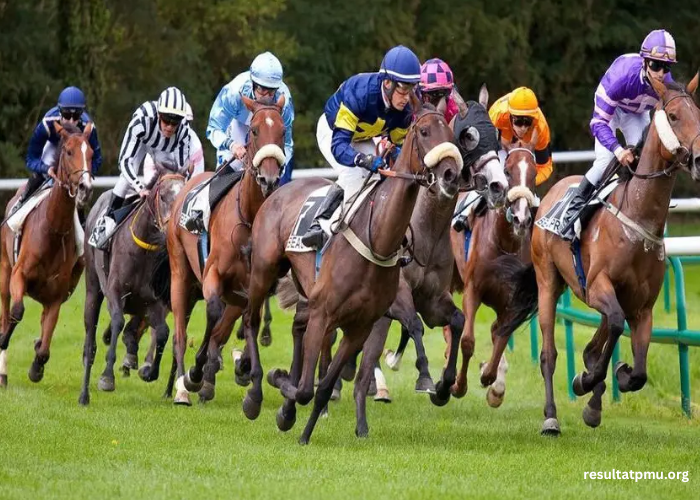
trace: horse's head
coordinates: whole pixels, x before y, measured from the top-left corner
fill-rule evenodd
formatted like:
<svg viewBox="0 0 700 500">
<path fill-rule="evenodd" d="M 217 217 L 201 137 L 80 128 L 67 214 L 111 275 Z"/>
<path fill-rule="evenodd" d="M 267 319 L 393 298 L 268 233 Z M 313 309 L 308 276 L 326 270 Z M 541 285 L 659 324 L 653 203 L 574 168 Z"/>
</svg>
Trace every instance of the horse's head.
<svg viewBox="0 0 700 500">
<path fill-rule="evenodd" d="M 479 96 L 479 102 L 470 101 L 466 103 L 458 101 L 459 113 L 453 124 L 455 137 L 464 161 L 465 170 L 462 176 L 468 180 L 471 176 L 476 189 L 487 201 L 489 208 L 497 208 L 503 206 L 506 200 L 506 195 L 508 184 L 503 168 L 498 158 L 498 132 L 491 120 L 487 111 L 488 93 L 486 86 L 482 85 Z"/>
<path fill-rule="evenodd" d="M 692 81 L 684 88 L 676 83 L 666 84 L 652 78 L 650 81 L 660 100 L 654 115 L 654 127 L 661 143 L 660 153 L 663 158 L 668 161 L 673 161 L 691 174 L 694 181 L 700 181 L 700 110 L 694 103 L 693 96 L 698 86 L 699 77 L 697 73 Z"/>
<path fill-rule="evenodd" d="M 58 168 L 54 175 L 60 186 L 68 191 L 69 197 L 75 197 L 77 205 L 81 207 L 87 203 L 92 193 L 92 177 L 91 168 L 93 151 L 89 143 L 89 139 L 93 128 L 92 122 L 88 123 L 82 132 L 70 122 L 63 125 L 55 121 L 55 128 L 61 138 L 59 146 L 59 157 Z"/>
<path fill-rule="evenodd" d="M 516 236 L 521 237 L 528 233 L 532 222 L 532 210 L 536 198 L 534 193 L 536 174 L 536 163 L 534 149 L 537 138 L 535 133 L 530 143 L 519 142 L 512 144 L 503 144 L 507 154 L 505 165 L 505 173 L 509 183 L 507 198 L 509 206 L 509 215 L 512 219 L 513 230 Z"/>
<path fill-rule="evenodd" d="M 156 225 L 161 231 L 164 231 L 172 215 L 172 208 L 177 197 L 182 190 L 186 181 L 185 177 L 179 174 L 175 174 L 163 166 L 156 164 L 155 166 L 157 174 L 149 184 L 150 194 L 146 201 L 154 217 Z"/>
<path fill-rule="evenodd" d="M 427 180 L 423 185 L 429 188 L 436 184 L 441 195 L 452 199 L 458 193 L 460 172 L 463 166 L 462 158 L 453 141 L 453 134 L 442 113 L 437 112 L 432 106 L 423 107 L 419 100 L 413 96 L 412 101 L 415 111 L 415 120 L 409 130 L 396 166 L 397 171 L 404 169 L 406 164 L 412 174 L 426 176 Z"/>
<path fill-rule="evenodd" d="M 279 183 L 280 178 L 285 162 L 284 144 L 285 128 L 281 113 L 285 104 L 285 96 L 281 95 L 276 103 L 255 101 L 244 96 L 241 96 L 246 107 L 251 111 L 252 115 L 247 146 L 247 154 L 248 160 L 256 179 L 265 197 L 269 196 Z"/>
</svg>

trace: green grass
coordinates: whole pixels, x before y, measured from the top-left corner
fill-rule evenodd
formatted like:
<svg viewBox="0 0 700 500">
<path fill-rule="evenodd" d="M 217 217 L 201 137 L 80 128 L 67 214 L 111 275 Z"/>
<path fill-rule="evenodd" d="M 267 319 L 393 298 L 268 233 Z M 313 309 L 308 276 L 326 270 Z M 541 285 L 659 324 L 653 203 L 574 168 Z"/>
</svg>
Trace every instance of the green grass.
<svg viewBox="0 0 700 500">
<path fill-rule="evenodd" d="M 544 392 L 539 368 L 531 363 L 527 330 L 517 332 L 515 350 L 508 355 L 510 366 L 506 399 L 501 409 L 487 408 L 484 389 L 478 385 L 478 364 L 489 352 L 488 326 L 493 314 L 485 309 L 479 313 L 476 355 L 469 372 L 469 395 L 442 408 L 433 407 L 426 396 L 413 394 L 415 356 L 410 345 L 401 372 L 385 372 L 395 402 L 389 405 L 367 402 L 371 437 L 361 440 L 354 438 L 354 405 L 347 385 L 341 401 L 331 405 L 330 418 L 320 420 L 309 447 L 296 444 L 310 408 L 299 408 L 297 426 L 286 435 L 275 428 L 275 413 L 282 400 L 278 392 L 266 385 L 262 414 L 255 422 L 248 421 L 240 411 L 245 389 L 234 385 L 228 346 L 224 372 L 220 374 L 215 401 L 183 409 L 161 399 L 165 380 L 146 385 L 134 375 L 126 380 L 118 376 L 116 393 L 98 393 L 95 384 L 104 365 L 105 348 L 100 343 L 93 378 L 90 408 L 77 406 L 82 372 L 82 308 L 84 291 L 80 288 L 62 310 L 44 380 L 36 386 L 26 376 L 33 355 L 32 342 L 38 335 L 39 306 L 28 299 L 25 320 L 18 326 L 9 353 L 9 388 L 0 394 L 0 498 L 313 498 L 472 498 L 515 497 L 574 498 L 590 494 L 597 498 L 696 497 L 700 458 L 696 448 L 700 434 L 700 419 L 688 420 L 680 412 L 677 352 L 675 346 L 652 345 L 649 357 L 649 383 L 640 393 L 624 395 L 622 404 L 611 404 L 609 391 L 604 398 L 603 426 L 592 431 L 580 420 L 585 398 L 569 402 L 566 389 L 566 359 L 562 327 L 557 332 L 559 355 L 555 388 L 562 434 L 558 439 L 540 437 Z M 261 349 L 264 369 L 289 365 L 291 315 L 274 309 L 273 346 Z M 689 471 L 690 481 L 668 480 L 584 480 L 584 472 L 612 470 Z M 436 330 L 425 334 L 434 379 L 439 373 L 443 348 L 442 335 Z M 690 310 L 700 303 L 700 266 L 686 271 Z M 201 340 L 204 313 L 200 303 L 192 319 L 190 335 Z M 580 352 L 593 331 L 576 327 L 577 369 L 581 369 Z M 700 350 L 691 348 L 692 381 L 700 380 Z M 657 324 L 673 325 L 675 319 L 657 307 Z M 622 359 L 631 360 L 628 339 L 622 339 Z M 692 312 L 689 326 L 700 329 L 700 313 Z M 393 348 L 399 337 L 394 329 L 387 344 Z M 693 400 L 700 403 L 700 387 L 693 385 Z M 170 348 L 162 367 L 170 367 Z M 125 351 L 120 342 L 118 360 Z M 105 311 L 100 326 L 107 324 Z"/>
</svg>

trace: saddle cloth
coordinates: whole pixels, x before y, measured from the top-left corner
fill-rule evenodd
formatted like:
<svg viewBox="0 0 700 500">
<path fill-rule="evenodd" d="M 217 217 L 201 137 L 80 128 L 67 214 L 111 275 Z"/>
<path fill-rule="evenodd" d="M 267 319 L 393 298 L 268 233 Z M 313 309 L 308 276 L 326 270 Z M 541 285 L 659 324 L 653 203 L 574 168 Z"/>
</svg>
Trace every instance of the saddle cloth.
<svg viewBox="0 0 700 500">
<path fill-rule="evenodd" d="M 558 235 L 561 229 L 564 225 L 562 220 L 576 192 L 579 185 L 577 182 L 569 186 L 563 196 L 551 207 L 547 213 L 535 222 L 538 227 Z M 582 227 L 582 219 L 584 224 L 602 205 L 602 204 L 612 192 L 619 185 L 619 179 L 616 179 L 607 185 L 589 202 L 579 218 L 575 222 L 574 227 L 577 238 L 580 238 Z"/>
<path fill-rule="evenodd" d="M 327 185 L 313 191 L 309 194 L 301 208 L 292 231 L 286 245 L 286 251 L 297 253 L 312 252 L 316 250 L 305 246 L 301 241 L 303 235 L 307 232 L 320 208 L 331 186 Z M 324 232 L 331 238 L 334 230 L 342 220 L 346 222 L 350 221 L 364 201 L 379 183 L 381 179 L 371 179 L 363 190 L 359 192 L 355 200 L 351 200 L 341 203 L 329 219 L 320 219 L 319 223 Z"/>
<path fill-rule="evenodd" d="M 212 208 L 216 205 L 243 176 L 243 171 L 235 171 L 227 166 L 225 171 L 220 173 L 215 177 L 206 179 L 196 186 L 186 195 L 181 212 L 179 223 L 182 228 L 186 229 L 185 224 L 190 218 L 193 211 L 201 211 L 203 220 L 204 226 L 208 231 Z"/>
<path fill-rule="evenodd" d="M 33 210 L 38 207 L 43 200 L 48 197 L 51 191 L 51 185 L 47 186 L 34 193 L 6 222 L 15 235 L 15 243 L 13 246 L 13 256 L 15 263 L 19 254 L 22 229 L 26 219 Z M 75 241 L 78 258 L 84 254 L 84 231 L 80 223 L 76 207 L 74 213 Z"/>
</svg>

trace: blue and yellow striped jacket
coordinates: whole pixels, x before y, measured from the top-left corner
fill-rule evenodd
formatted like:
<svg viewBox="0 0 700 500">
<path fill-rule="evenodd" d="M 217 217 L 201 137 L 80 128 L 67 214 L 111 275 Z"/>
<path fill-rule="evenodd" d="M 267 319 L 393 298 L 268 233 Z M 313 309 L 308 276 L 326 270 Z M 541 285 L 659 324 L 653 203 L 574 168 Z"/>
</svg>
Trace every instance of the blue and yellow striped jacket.
<svg viewBox="0 0 700 500">
<path fill-rule="evenodd" d="M 412 119 L 413 111 L 409 103 L 402 112 L 392 108 L 388 109 L 383 97 L 381 88 L 384 75 L 377 73 L 362 73 L 347 79 L 329 99 L 325 106 L 325 115 L 329 125 L 333 132 L 331 150 L 334 157 L 342 165 L 353 166 L 357 151 L 352 147 L 351 142 L 365 140 L 380 136 L 388 135 L 391 141 L 398 145 L 402 144 Z"/>
</svg>

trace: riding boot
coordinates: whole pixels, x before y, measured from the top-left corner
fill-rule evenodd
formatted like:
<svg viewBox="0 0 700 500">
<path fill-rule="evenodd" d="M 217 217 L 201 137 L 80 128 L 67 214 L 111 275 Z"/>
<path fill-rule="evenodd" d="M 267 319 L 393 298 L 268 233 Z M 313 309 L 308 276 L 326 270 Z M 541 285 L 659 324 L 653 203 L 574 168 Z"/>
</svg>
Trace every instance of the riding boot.
<svg viewBox="0 0 700 500">
<path fill-rule="evenodd" d="M 36 191 L 44 183 L 46 179 L 43 174 L 38 173 L 34 173 L 28 180 L 26 184 L 24 190 L 18 199 L 12 207 L 8 216 L 12 216 Z"/>
<path fill-rule="evenodd" d="M 579 185 L 575 194 L 569 205 L 562 221 L 562 228 L 559 233 L 562 238 L 569 241 L 573 240 L 575 236 L 574 224 L 579 215 L 581 210 L 590 200 L 597 186 L 591 183 L 585 176 Z"/>
<path fill-rule="evenodd" d="M 469 225 L 468 218 L 466 214 L 461 213 L 453 218 L 452 224 L 452 228 L 457 232 L 462 232 L 468 229 Z"/>
<path fill-rule="evenodd" d="M 308 230 L 302 237 L 301 241 L 306 247 L 320 249 L 326 244 L 327 237 L 320 225 L 319 219 L 329 219 L 343 200 L 343 189 L 335 183 L 329 190 L 321 206 Z"/>
<path fill-rule="evenodd" d="M 95 248 L 103 250 L 107 247 L 110 239 L 116 227 L 116 222 L 114 219 L 114 212 L 122 206 L 125 199 L 113 193 L 107 212 L 97 221 L 89 239 L 88 243 Z"/>
</svg>

